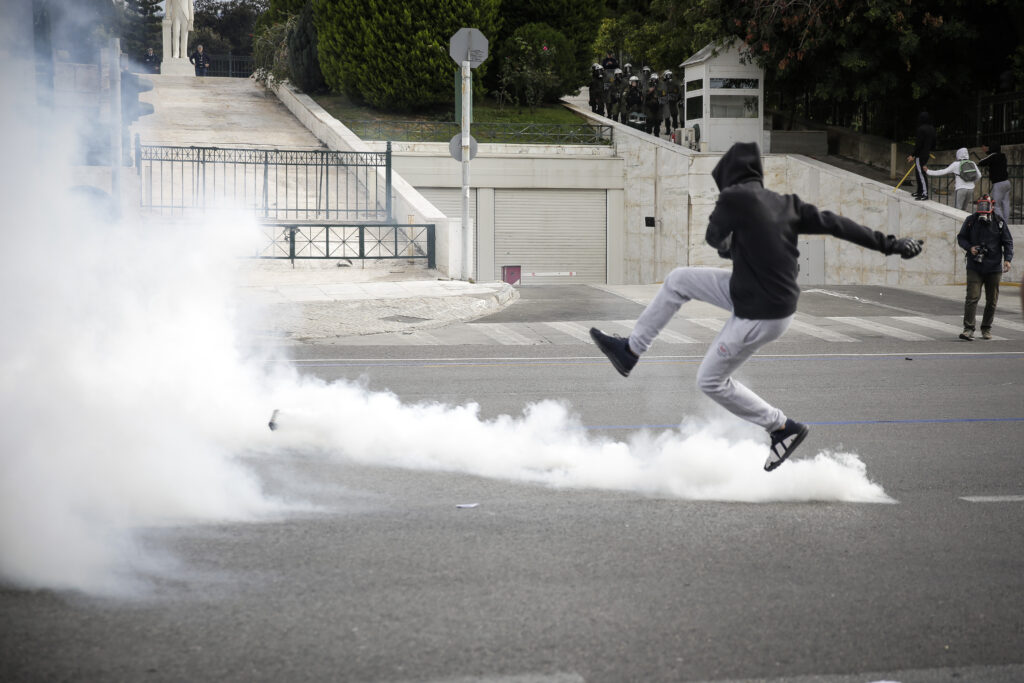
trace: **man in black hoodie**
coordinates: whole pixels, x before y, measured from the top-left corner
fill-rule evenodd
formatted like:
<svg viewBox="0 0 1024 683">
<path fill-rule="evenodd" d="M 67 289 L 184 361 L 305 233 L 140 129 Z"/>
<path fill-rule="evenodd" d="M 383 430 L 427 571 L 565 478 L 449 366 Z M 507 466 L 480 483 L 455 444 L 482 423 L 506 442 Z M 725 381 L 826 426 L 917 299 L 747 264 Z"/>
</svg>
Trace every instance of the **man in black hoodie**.
<svg viewBox="0 0 1024 683">
<path fill-rule="evenodd" d="M 986 156 L 977 162 L 979 168 L 988 168 L 991 185 L 991 196 L 998 214 L 1006 221 L 1010 221 L 1010 195 L 1011 185 L 1009 180 L 1006 155 L 1001 152 L 1000 144 L 992 144 L 984 143 L 981 149 Z"/>
<path fill-rule="evenodd" d="M 711 173 L 721 191 L 706 232 L 706 241 L 734 263 L 732 272 L 720 268 L 682 267 L 673 270 L 635 325 L 628 339 L 610 336 L 593 327 L 589 334 L 623 377 L 627 375 L 683 303 L 694 299 L 710 303 L 732 313 L 708 350 L 697 374 L 697 387 L 727 410 L 768 430 L 772 447 L 764 467 L 769 472 L 781 464 L 808 434 L 808 427 L 791 419 L 730 376 L 761 347 L 783 335 L 794 317 L 799 296 L 797 239 L 800 234 L 828 234 L 883 253 L 912 258 L 921 252 L 921 241 L 884 235 L 831 212 L 822 212 L 793 195 L 781 195 L 764 188 L 760 151 L 756 143 L 735 143 Z"/>
<path fill-rule="evenodd" d="M 936 141 L 936 132 L 930 121 L 930 115 L 926 112 L 920 112 L 919 117 L 919 125 L 916 132 L 916 141 L 913 153 L 906 160 L 914 162 L 915 177 L 917 189 L 913 194 L 916 200 L 928 200 L 928 178 L 926 173 L 929 160 Z"/>
</svg>

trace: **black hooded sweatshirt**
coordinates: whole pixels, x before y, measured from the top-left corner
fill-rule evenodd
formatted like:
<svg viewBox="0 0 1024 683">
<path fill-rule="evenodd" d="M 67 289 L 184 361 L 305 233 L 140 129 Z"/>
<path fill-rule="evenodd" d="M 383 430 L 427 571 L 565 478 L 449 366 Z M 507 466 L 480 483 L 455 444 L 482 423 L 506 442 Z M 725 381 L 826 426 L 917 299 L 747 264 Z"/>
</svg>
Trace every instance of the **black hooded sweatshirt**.
<svg viewBox="0 0 1024 683">
<path fill-rule="evenodd" d="M 782 195 L 764 188 L 760 151 L 756 143 L 735 143 L 711 172 L 720 190 L 720 194 L 710 218 L 706 234 L 707 242 L 733 261 L 730 290 L 735 316 L 750 319 L 779 319 L 795 314 L 800 289 L 797 283 L 798 259 L 797 239 L 799 234 L 828 234 L 883 253 L 891 253 L 895 239 L 828 211 L 822 211 L 792 195 Z"/>
</svg>

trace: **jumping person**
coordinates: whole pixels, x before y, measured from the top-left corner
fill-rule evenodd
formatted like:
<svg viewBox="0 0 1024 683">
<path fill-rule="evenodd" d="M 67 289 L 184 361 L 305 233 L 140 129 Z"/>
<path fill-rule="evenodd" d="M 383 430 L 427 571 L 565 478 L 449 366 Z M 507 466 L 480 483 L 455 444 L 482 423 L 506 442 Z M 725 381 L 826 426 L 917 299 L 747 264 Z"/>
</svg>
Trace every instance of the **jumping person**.
<svg viewBox="0 0 1024 683">
<path fill-rule="evenodd" d="M 593 327 L 590 335 L 620 374 L 627 377 L 641 355 L 684 303 L 694 299 L 715 305 L 731 313 L 706 354 L 697 372 L 697 386 L 709 397 L 734 414 L 768 430 L 772 447 L 763 469 L 770 472 L 787 459 L 808 434 L 807 426 L 795 421 L 731 377 L 759 348 L 783 335 L 794 317 L 800 290 L 797 284 L 798 261 L 797 239 L 800 234 L 828 234 L 886 254 L 899 254 L 906 260 L 921 253 L 921 241 L 884 235 L 841 216 L 820 210 L 792 195 L 782 195 L 764 188 L 760 150 L 756 143 L 736 143 L 727 151 L 711 173 L 721 192 L 706 230 L 706 241 L 734 263 L 732 271 L 708 267 L 681 267 L 674 269 L 636 323 L 628 339 L 608 335 Z"/>
</svg>

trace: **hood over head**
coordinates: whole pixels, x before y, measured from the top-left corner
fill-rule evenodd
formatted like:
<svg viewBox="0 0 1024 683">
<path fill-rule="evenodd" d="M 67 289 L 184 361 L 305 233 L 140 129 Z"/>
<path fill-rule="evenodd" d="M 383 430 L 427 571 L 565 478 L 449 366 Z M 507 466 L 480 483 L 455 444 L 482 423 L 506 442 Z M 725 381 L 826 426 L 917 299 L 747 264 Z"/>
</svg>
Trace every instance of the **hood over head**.
<svg viewBox="0 0 1024 683">
<path fill-rule="evenodd" d="M 988 148 L 988 154 L 1001 153 L 1001 145 L 998 143 L 985 143 Z"/>
<path fill-rule="evenodd" d="M 969 160 L 969 154 L 967 148 L 963 147 L 956 150 L 955 157 L 956 160 Z"/>
<path fill-rule="evenodd" d="M 763 185 L 763 174 L 760 151 L 758 145 L 752 142 L 739 142 L 734 144 L 723 156 L 712 171 L 712 176 L 720 190 L 730 186 L 750 181 L 755 181 Z"/>
<path fill-rule="evenodd" d="M 930 116 L 927 111 L 920 112 L 918 120 L 919 124 L 930 124 Z"/>
</svg>

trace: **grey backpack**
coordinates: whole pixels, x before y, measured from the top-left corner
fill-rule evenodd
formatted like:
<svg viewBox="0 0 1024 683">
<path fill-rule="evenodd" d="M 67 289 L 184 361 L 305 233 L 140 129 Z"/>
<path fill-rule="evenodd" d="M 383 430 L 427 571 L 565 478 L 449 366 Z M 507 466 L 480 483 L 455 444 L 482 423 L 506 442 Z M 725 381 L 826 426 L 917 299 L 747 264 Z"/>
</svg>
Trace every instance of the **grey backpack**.
<svg viewBox="0 0 1024 683">
<path fill-rule="evenodd" d="M 972 161 L 968 160 L 964 160 L 960 162 L 958 175 L 965 181 L 972 182 L 978 179 L 981 175 L 978 166 Z"/>
</svg>

